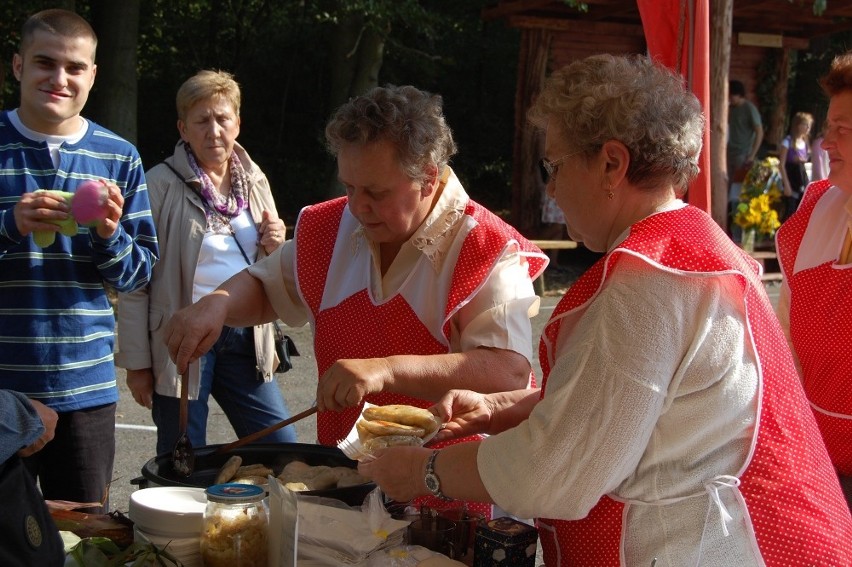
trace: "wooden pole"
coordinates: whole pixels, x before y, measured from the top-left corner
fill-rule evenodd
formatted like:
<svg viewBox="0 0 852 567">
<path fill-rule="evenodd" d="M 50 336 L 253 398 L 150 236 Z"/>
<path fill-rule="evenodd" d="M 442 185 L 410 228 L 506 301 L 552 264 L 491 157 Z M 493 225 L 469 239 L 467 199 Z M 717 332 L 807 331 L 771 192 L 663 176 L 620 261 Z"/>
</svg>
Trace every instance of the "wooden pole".
<svg viewBox="0 0 852 567">
<path fill-rule="evenodd" d="M 545 78 L 550 49 L 551 34 L 550 30 L 534 29 L 524 29 L 522 33 L 517 86 L 515 104 L 515 136 L 513 152 L 513 182 L 511 224 L 520 232 L 526 236 L 536 235 L 539 228 L 541 216 L 541 184 L 539 180 L 538 163 L 541 157 L 540 133 L 527 121 L 527 112 L 533 103 Z"/>
<path fill-rule="evenodd" d="M 728 176 L 726 154 L 728 111 L 729 100 L 728 93 L 728 85 L 732 35 L 733 0 L 713 0 L 710 4 L 710 124 L 711 211 L 713 219 L 724 229 L 728 225 Z"/>
</svg>

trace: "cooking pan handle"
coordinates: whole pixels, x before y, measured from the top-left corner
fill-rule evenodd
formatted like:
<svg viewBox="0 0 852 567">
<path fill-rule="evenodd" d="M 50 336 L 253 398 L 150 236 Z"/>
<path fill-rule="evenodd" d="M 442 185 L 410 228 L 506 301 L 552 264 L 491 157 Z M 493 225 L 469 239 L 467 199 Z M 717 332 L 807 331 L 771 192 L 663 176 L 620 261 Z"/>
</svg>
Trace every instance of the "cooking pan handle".
<svg viewBox="0 0 852 567">
<path fill-rule="evenodd" d="M 149 483 L 148 479 L 143 476 L 139 476 L 130 480 L 130 484 L 136 486 L 140 488 L 147 488 Z"/>
</svg>

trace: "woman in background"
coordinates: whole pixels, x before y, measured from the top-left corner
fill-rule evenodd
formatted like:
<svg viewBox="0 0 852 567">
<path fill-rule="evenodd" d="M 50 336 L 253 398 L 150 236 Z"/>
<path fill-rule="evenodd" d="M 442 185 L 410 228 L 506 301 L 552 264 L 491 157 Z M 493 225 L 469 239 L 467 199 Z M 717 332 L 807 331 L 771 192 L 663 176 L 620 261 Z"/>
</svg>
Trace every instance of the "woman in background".
<svg viewBox="0 0 852 567">
<path fill-rule="evenodd" d="M 784 165 L 780 169 L 782 178 L 784 210 L 782 216 L 782 222 L 796 211 L 805 188 L 809 182 L 808 176 L 805 165 L 810 159 L 810 142 L 809 133 L 813 123 L 813 118 L 811 114 L 803 112 L 797 112 L 793 117 L 790 129 L 790 134 L 782 140 L 779 156 L 780 162 Z"/>
<path fill-rule="evenodd" d="M 811 152 L 812 168 L 810 182 L 820 181 L 829 177 L 830 167 L 828 152 L 822 146 L 824 138 L 824 129 L 822 129 L 813 140 L 810 150 Z"/>
<path fill-rule="evenodd" d="M 146 173 L 153 217 L 156 224 L 161 255 L 147 289 L 120 297 L 118 324 L 121 341 L 116 364 L 127 369 L 127 382 L 136 402 L 151 409 L 157 429 L 157 454 L 171 451 L 178 437 L 180 376 L 167 351 L 161 334 L 172 313 L 197 301 L 235 273 L 275 250 L 285 241 L 285 224 L 279 220 L 267 178 L 236 140 L 240 130 L 240 88 L 227 72 L 203 70 L 187 80 L 177 92 L 178 128 L 181 137 L 172 156 Z M 270 323 L 253 327 L 224 327 L 215 345 L 191 372 L 188 434 L 193 447 L 205 446 L 208 400 L 211 394 L 223 409 L 239 438 L 286 419 L 290 414 L 272 373 L 279 363 L 274 348 L 274 331 Z M 296 442 L 295 429 L 291 426 L 264 437 L 260 442 Z"/>
</svg>

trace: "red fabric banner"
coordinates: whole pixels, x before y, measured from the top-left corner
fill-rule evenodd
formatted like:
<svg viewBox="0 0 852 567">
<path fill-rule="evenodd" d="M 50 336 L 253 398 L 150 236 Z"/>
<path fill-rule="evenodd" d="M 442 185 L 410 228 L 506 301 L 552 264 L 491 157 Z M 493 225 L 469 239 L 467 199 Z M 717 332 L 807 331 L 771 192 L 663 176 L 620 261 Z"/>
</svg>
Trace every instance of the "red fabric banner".
<svg viewBox="0 0 852 567">
<path fill-rule="evenodd" d="M 683 76 L 689 89 L 695 94 L 701 104 L 705 117 L 705 123 L 702 152 L 699 158 L 700 173 L 688 189 L 687 202 L 711 214 L 710 160 L 709 155 L 710 132 L 709 53 L 709 0 L 637 0 L 650 57 L 675 70 Z"/>
</svg>

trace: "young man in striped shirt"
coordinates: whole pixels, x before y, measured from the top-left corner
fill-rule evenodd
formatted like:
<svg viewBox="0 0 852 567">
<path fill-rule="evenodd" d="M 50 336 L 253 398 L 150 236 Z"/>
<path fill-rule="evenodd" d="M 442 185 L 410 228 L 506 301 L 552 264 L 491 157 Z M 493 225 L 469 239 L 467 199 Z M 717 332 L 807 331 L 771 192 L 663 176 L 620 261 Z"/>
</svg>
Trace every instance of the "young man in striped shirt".
<svg viewBox="0 0 852 567">
<path fill-rule="evenodd" d="M 141 159 L 132 144 L 80 115 L 96 76 L 95 55 L 97 39 L 90 25 L 75 13 L 62 10 L 46 10 L 29 17 L 22 29 L 20 48 L 13 58 L 13 71 L 21 86 L 21 101 L 18 109 L 0 113 L 0 350 L 0 388 L 15 390 L 52 408 L 59 416 L 54 440 L 26 460 L 27 467 L 38 479 L 45 498 L 104 504 L 90 511 L 107 510 L 106 491 L 112 475 L 116 402 L 118 398 L 113 359 L 114 315 L 104 284 L 120 291 L 134 291 L 147 283 L 158 252 Z M 103 183 L 109 195 L 102 208 L 106 216 L 89 227 L 80 226 L 69 237 L 51 222 L 70 218 L 70 208 L 64 198 L 37 190 L 46 189 L 73 193 L 86 179 Z M 33 236 L 45 230 L 56 237 L 52 244 L 39 246 Z"/>
</svg>

